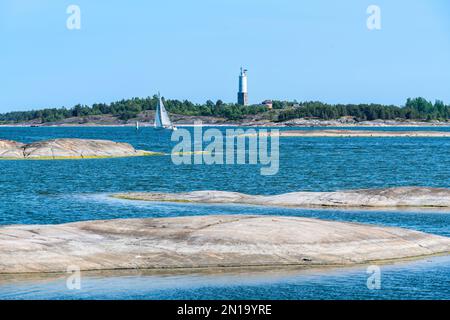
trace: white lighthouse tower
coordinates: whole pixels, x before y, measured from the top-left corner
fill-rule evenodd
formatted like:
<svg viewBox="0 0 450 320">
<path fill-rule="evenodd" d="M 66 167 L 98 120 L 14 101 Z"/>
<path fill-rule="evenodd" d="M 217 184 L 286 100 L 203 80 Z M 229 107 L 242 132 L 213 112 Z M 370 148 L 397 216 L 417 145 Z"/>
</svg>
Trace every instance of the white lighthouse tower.
<svg viewBox="0 0 450 320">
<path fill-rule="evenodd" d="M 247 81 L 247 69 L 244 69 L 241 67 L 239 79 L 239 84 L 238 97 L 237 101 L 239 105 L 244 105 L 244 106 L 248 105 L 248 100 Z"/>
</svg>

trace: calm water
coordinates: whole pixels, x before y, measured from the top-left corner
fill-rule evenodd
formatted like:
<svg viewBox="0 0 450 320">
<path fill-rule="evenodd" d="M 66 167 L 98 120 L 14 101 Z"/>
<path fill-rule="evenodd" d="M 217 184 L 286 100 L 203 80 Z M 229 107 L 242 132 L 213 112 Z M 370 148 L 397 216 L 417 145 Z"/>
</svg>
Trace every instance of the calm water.
<svg viewBox="0 0 450 320">
<path fill-rule="evenodd" d="M 325 210 L 310 210 L 229 205 L 203 205 L 133 202 L 111 199 L 108 193 L 132 191 L 153 191 L 174 192 L 211 189 L 243 192 L 251 194 L 275 194 L 296 191 L 330 191 L 342 189 L 370 188 L 394 186 L 416 186 L 449 187 L 450 177 L 450 138 L 282 138 L 280 149 L 280 170 L 276 176 L 260 176 L 260 166 L 248 165 L 192 165 L 174 166 L 169 156 L 89 160 L 41 161 L 0 161 L 0 225 L 15 224 L 51 224 L 83 220 L 146 217 L 165 217 L 185 215 L 222 214 L 248 214 L 301 216 L 403 227 L 450 237 L 450 212 L 440 212 Z M 419 299 L 450 298 L 450 262 L 447 256 L 405 264 L 383 267 L 383 287 L 375 293 L 367 289 L 365 268 L 359 268 L 312 273 L 296 272 L 281 275 L 265 274 L 247 275 L 238 274 L 217 276 L 195 275 L 164 276 L 142 275 L 85 277 L 82 291 L 67 292 L 63 280 L 5 282 L 0 285 L 0 298 L 228 298 L 313 299 L 344 298 L 364 299 L 377 298 L 415 298 Z M 64 137 L 103 139 L 127 142 L 139 149 L 170 152 L 174 143 L 170 142 L 170 133 L 156 133 L 152 128 L 144 128 L 138 132 L 133 128 L 0 128 L 0 138 L 25 142 Z M 400 129 L 395 130 L 450 130 L 446 128 Z"/>
</svg>

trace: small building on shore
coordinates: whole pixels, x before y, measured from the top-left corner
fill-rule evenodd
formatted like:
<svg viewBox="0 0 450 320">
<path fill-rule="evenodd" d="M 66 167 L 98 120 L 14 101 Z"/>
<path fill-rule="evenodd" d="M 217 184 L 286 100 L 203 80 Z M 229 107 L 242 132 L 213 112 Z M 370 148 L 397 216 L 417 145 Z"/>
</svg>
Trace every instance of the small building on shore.
<svg viewBox="0 0 450 320">
<path fill-rule="evenodd" d="M 268 109 L 272 109 L 273 107 L 273 101 L 271 100 L 264 100 L 261 104 L 267 107 Z"/>
</svg>

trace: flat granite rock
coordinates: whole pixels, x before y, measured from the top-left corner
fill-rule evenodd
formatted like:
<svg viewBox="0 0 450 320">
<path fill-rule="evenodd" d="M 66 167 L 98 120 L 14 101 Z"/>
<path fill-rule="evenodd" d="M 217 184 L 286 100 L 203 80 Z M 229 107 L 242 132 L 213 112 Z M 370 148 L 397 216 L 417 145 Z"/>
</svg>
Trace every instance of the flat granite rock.
<svg viewBox="0 0 450 320">
<path fill-rule="evenodd" d="M 151 154 L 151 152 L 137 150 L 128 143 L 120 143 L 112 141 L 104 140 L 76 139 L 55 139 L 53 140 L 41 141 L 28 144 L 24 144 L 13 141 L 0 140 L 0 158 L 15 159 L 49 159 L 82 158 L 109 157 L 117 157 L 140 156 Z"/>
<path fill-rule="evenodd" d="M 351 190 L 331 192 L 296 192 L 278 195 L 269 196 L 249 195 L 233 192 L 217 191 L 199 191 L 184 193 L 166 194 L 168 193 L 144 193 L 146 192 L 116 194 L 112 197 L 131 200 L 156 201 L 183 202 L 206 203 L 232 203 L 273 206 L 316 207 L 343 207 L 368 208 L 411 207 L 446 208 L 450 207 L 450 189 L 440 188 L 412 187 L 400 187 L 396 188 Z"/>
<path fill-rule="evenodd" d="M 150 219 L 129 219 L 79 222 L 59 225 L 26 225 L 0 227 L 0 274 L 25 273 L 66 272 L 69 267 L 77 267 L 83 270 L 149 269 L 161 269 L 264 266 L 269 267 L 292 265 L 306 266 L 347 265 L 415 258 L 437 254 L 448 254 L 450 250 L 450 238 L 397 228 L 329 221 L 308 218 L 232 215 L 226 216 L 204 216 Z"/>
</svg>

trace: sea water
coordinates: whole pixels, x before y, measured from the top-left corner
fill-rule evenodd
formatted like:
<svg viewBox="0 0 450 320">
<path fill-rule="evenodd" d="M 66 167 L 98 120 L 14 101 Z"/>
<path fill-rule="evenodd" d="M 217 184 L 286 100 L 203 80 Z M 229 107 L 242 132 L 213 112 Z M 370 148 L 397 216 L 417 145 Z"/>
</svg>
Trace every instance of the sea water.
<svg viewBox="0 0 450 320">
<path fill-rule="evenodd" d="M 173 165 L 170 156 L 156 156 L 129 158 L 78 160 L 30 161 L 0 161 L 0 225 L 23 224 L 56 224 L 84 220 L 126 218 L 163 217 L 216 214 L 249 214 L 297 216 L 402 227 L 450 237 L 450 211 L 414 210 L 391 211 L 293 209 L 255 206 L 136 202 L 109 198 L 110 193 L 135 191 L 181 192 L 199 190 L 215 190 L 234 191 L 252 194 L 277 194 L 296 191 L 326 191 L 407 186 L 450 187 L 450 138 L 317 138 L 287 137 L 280 139 L 280 166 L 278 174 L 271 176 L 261 176 L 259 165 Z M 64 277 L 27 279 L 0 277 L 0 299 L 30 298 L 49 299 L 182 299 L 187 298 L 266 299 L 450 299 L 450 257 L 434 257 L 417 261 L 381 266 L 382 281 L 380 290 L 369 290 L 366 283 L 368 276 L 364 267 L 318 270 L 288 270 L 279 273 L 246 271 L 216 274 L 182 274 L 159 275 L 143 273 L 121 275 L 105 274 L 83 276 L 82 289 L 74 291 L 67 290 Z M 137 149 L 170 153 L 176 142 L 170 142 L 170 131 L 158 131 L 145 127 L 138 130 L 132 127 L 52 127 L 46 128 L 0 127 L 0 138 L 26 142 L 58 138 L 104 139 L 130 143 Z M 429 130 L 450 131 L 450 128 L 378 128 L 374 130 Z"/>
</svg>

